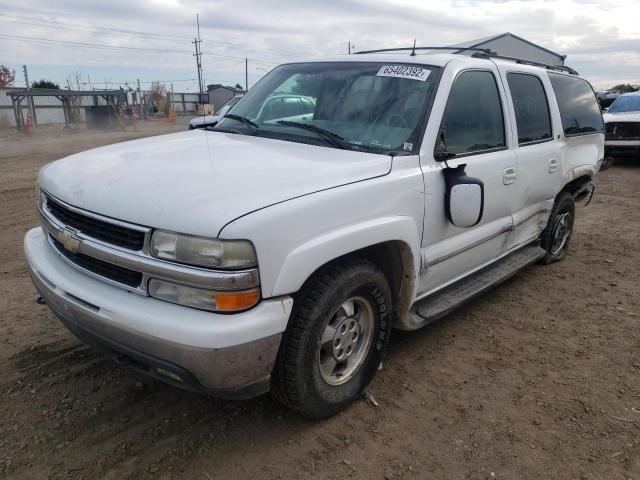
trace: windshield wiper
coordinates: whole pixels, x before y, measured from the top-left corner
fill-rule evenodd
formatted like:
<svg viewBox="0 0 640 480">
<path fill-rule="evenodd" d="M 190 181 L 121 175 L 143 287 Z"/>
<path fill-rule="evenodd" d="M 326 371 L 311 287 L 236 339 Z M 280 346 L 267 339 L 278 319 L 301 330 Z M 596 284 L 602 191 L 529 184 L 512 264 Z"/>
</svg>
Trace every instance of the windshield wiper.
<svg viewBox="0 0 640 480">
<path fill-rule="evenodd" d="M 293 121 L 279 120 L 277 124 L 299 128 L 315 132 L 322 136 L 328 140 L 334 145 L 341 149 L 352 150 L 352 145 L 344 141 L 343 137 L 335 133 L 315 125 L 302 123 Z"/>
<path fill-rule="evenodd" d="M 245 116 L 229 113 L 223 117 L 238 121 L 254 129 L 260 129 L 259 125 L 254 122 Z"/>
</svg>

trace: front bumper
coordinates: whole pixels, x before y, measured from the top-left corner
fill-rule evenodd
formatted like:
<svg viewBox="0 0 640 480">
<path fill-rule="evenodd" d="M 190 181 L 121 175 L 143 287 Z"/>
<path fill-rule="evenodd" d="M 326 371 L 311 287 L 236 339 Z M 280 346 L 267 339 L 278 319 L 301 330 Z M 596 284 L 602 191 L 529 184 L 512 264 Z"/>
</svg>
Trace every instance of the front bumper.
<svg viewBox="0 0 640 480">
<path fill-rule="evenodd" d="M 246 398 L 266 392 L 282 335 L 287 323 L 293 302 L 290 297 L 264 300 L 250 311 L 234 314 L 217 314 L 180 306 L 132 293 L 101 281 L 78 270 L 64 260 L 51 246 L 41 228 L 34 228 L 25 235 L 25 253 L 30 273 L 38 292 L 70 331 L 83 341 L 98 348 L 119 362 L 128 364 L 166 382 L 192 389 L 206 391 L 225 398 Z"/>
<path fill-rule="evenodd" d="M 640 139 L 635 139 L 633 140 L 605 140 L 605 155 L 618 154 L 628 153 L 632 154 L 636 154 L 640 153 Z"/>
</svg>

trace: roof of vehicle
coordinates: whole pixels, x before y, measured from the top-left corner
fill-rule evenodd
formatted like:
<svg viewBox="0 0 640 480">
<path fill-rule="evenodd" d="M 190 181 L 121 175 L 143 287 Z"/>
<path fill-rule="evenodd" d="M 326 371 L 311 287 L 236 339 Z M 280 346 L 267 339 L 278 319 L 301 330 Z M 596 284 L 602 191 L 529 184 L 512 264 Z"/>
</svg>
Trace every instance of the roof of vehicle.
<svg viewBox="0 0 640 480">
<path fill-rule="evenodd" d="M 636 91 L 634 92 L 630 92 L 619 95 L 621 96 L 640 96 L 640 91 Z"/>
<path fill-rule="evenodd" d="M 524 60 L 493 56 L 489 57 L 477 57 L 452 53 L 433 53 L 435 50 L 426 50 L 431 53 L 420 53 L 418 50 L 415 55 L 410 55 L 410 52 L 370 53 L 337 56 L 321 58 L 313 60 L 293 61 L 284 63 L 327 62 L 369 62 L 392 63 L 404 63 L 428 65 L 439 67 L 443 67 L 452 61 L 467 61 L 470 63 L 476 63 L 482 61 L 492 60 L 499 64 L 510 65 L 520 62 L 519 64 L 541 69 L 548 70 L 558 73 L 572 73 L 563 70 L 568 67 L 551 66 L 547 66 Z"/>
</svg>

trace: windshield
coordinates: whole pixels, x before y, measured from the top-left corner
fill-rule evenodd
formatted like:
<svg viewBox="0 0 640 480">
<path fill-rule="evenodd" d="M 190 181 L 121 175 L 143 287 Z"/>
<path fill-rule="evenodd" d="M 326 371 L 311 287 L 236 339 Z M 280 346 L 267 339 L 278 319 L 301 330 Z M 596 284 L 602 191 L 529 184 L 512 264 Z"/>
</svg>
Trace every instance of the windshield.
<svg viewBox="0 0 640 480">
<path fill-rule="evenodd" d="M 611 105 L 608 110 L 609 113 L 614 113 L 633 112 L 640 111 L 640 95 L 630 95 L 626 96 L 621 96 L 616 99 Z"/>
<path fill-rule="evenodd" d="M 380 153 L 411 153 L 415 151 L 423 131 L 427 108 L 439 73 L 439 68 L 413 64 L 409 65 L 365 62 L 338 62 L 334 63 L 312 63 L 283 65 L 273 70 L 249 91 L 233 109 L 233 115 L 224 118 L 215 129 L 243 134 L 263 136 L 285 140 Z"/>
<path fill-rule="evenodd" d="M 232 97 L 224 103 L 224 104 L 220 106 L 220 109 L 227 107 L 229 108 L 236 104 L 239 100 L 240 100 L 241 96 L 236 96 Z"/>
</svg>

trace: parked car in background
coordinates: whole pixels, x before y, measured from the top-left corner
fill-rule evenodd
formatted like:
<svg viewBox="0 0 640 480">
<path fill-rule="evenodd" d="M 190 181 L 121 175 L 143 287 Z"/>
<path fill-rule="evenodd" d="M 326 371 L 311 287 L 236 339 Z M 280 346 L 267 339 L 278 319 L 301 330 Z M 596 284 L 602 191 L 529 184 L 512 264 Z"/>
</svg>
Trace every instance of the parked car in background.
<svg viewBox="0 0 640 480">
<path fill-rule="evenodd" d="M 282 119 L 299 120 L 306 120 L 310 119 L 314 112 L 316 100 L 312 97 L 299 95 L 275 93 L 265 100 L 256 116 L 256 120 L 261 121 L 266 121 Z"/>
<path fill-rule="evenodd" d="M 236 95 L 223 104 L 213 115 L 205 115 L 196 117 L 190 120 L 188 129 L 190 130 L 198 128 L 213 127 L 222 119 L 239 100 L 243 95 Z"/>
<path fill-rule="evenodd" d="M 225 397 L 248 398 L 271 390 L 281 402 L 309 417 L 329 417 L 359 397 L 379 369 L 392 328 L 413 331 L 439 319 L 534 262 L 546 264 L 565 259 L 572 235 L 577 202 L 590 198 L 604 155 L 604 123 L 592 86 L 567 67 L 537 66 L 500 58 L 451 54 L 414 55 L 401 51 L 389 54 L 367 53 L 279 66 L 263 77 L 214 128 L 142 139 L 82 152 L 42 167 L 36 200 L 42 226 L 26 233 L 25 250 L 29 271 L 41 297 L 75 335 L 121 362 L 171 384 Z M 399 349 L 397 355 L 413 355 L 413 349 Z"/>
<path fill-rule="evenodd" d="M 605 148 L 607 156 L 615 157 L 622 155 L 629 155 L 640 156 L 640 92 L 633 92 L 619 96 L 611 105 L 603 116 L 606 125 Z"/>
<path fill-rule="evenodd" d="M 600 105 L 601 110 L 605 111 L 620 95 L 620 94 L 616 92 L 604 91 L 596 91 L 596 96 Z"/>
</svg>

